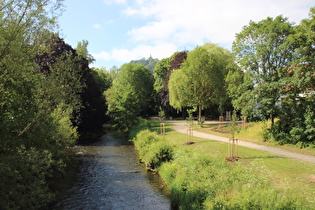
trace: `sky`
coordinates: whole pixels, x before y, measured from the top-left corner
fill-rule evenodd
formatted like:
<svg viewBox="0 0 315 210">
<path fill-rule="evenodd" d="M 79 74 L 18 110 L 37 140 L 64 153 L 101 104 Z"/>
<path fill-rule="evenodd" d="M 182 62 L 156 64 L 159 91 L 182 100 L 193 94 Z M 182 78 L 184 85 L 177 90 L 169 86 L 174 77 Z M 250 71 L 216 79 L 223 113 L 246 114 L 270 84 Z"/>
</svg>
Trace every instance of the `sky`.
<svg viewBox="0 0 315 210">
<path fill-rule="evenodd" d="M 161 59 L 169 57 L 176 51 L 193 50 L 196 46 L 200 46 L 207 42 L 215 43 L 224 48 L 231 50 L 235 35 L 241 32 L 243 27 L 249 24 L 250 20 L 257 22 L 266 18 L 282 15 L 298 25 L 302 19 L 308 18 L 309 9 L 315 6 L 314 0 L 64 0 L 65 10 L 60 18 L 59 16 L 60 36 L 75 49 L 79 41 L 85 40 L 89 41 L 88 52 L 97 60 L 90 66 L 109 69 L 114 66 L 118 67 L 133 60 L 151 57 Z"/>
</svg>

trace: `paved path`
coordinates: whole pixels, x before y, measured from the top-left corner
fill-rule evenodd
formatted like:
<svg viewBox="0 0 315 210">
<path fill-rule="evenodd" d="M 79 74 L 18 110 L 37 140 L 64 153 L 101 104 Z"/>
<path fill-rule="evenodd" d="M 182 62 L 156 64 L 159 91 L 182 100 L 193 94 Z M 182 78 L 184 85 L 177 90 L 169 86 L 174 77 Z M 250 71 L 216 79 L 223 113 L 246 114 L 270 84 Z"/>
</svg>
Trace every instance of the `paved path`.
<svg viewBox="0 0 315 210">
<path fill-rule="evenodd" d="M 263 145 L 259 145 L 254 143 L 243 141 L 239 141 L 239 145 L 242 146 L 254 149 L 268 152 L 274 154 L 300 160 L 303 161 L 313 163 L 315 164 L 315 156 L 312 156 L 295 153 L 272 147 L 268 147 Z M 193 136 L 197 137 L 219 141 L 228 143 L 230 138 L 222 137 L 205 133 L 196 131 L 193 131 Z M 174 129 L 178 132 L 186 134 L 187 132 L 187 125 L 185 121 L 164 121 L 173 124 Z M 215 122 L 208 122 L 205 124 L 213 123 Z"/>
</svg>

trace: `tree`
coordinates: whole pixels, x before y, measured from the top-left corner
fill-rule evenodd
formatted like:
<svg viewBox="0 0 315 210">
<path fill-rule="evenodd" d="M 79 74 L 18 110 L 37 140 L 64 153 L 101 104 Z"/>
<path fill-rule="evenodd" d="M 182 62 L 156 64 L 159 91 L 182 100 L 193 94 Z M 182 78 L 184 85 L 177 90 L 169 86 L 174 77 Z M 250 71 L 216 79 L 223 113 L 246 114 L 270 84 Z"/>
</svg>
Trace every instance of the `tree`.
<svg viewBox="0 0 315 210">
<path fill-rule="evenodd" d="M 175 110 L 169 103 L 169 90 L 168 85 L 170 76 L 174 70 L 179 69 L 181 65 L 185 60 L 187 58 L 187 54 L 186 50 L 181 52 L 175 52 L 171 57 L 163 59 L 156 64 L 154 71 L 154 76 L 155 80 L 154 87 L 157 93 L 158 101 L 158 103 L 162 110 L 165 114 L 167 116 L 174 115 Z"/>
<path fill-rule="evenodd" d="M 199 111 L 198 116 L 199 122 L 201 119 L 201 114 L 203 109 L 208 107 L 211 103 L 217 102 L 220 94 L 224 89 L 224 75 L 226 71 L 226 63 L 220 62 L 225 59 L 220 59 L 223 54 L 218 51 L 219 47 L 206 45 L 202 47 L 197 47 L 192 51 L 188 53 L 187 58 L 179 70 L 176 70 L 171 74 L 169 82 L 170 100 L 170 104 L 177 109 L 181 109 L 184 107 L 191 107 Z"/>
<path fill-rule="evenodd" d="M 233 50 L 236 55 L 238 64 L 244 72 L 249 72 L 252 78 L 254 89 L 250 91 L 245 90 L 246 98 L 254 98 L 262 115 L 269 115 L 273 125 L 275 116 L 278 112 L 278 108 L 277 104 L 282 93 L 283 86 L 279 80 L 287 73 L 287 66 L 289 66 L 293 58 L 293 49 L 288 43 L 288 37 L 295 32 L 294 31 L 292 23 L 288 22 L 288 19 L 281 16 L 274 18 L 268 17 L 267 19 L 257 22 L 250 21 L 249 25 L 244 27 L 240 33 L 236 35 L 236 39 L 233 44 Z"/>
<path fill-rule="evenodd" d="M 93 63 L 95 60 L 91 54 L 89 54 L 87 49 L 89 42 L 87 40 L 83 40 L 79 42 L 78 41 L 77 47 L 75 49 L 77 54 L 81 56 L 87 60 L 89 64 Z"/>
<path fill-rule="evenodd" d="M 254 96 L 252 94 L 254 87 L 253 77 L 250 72 L 244 72 L 240 70 L 240 69 L 236 67 L 236 68 L 229 71 L 225 79 L 225 80 L 227 84 L 227 92 L 229 96 L 230 96 L 232 100 L 232 104 L 235 110 L 240 110 L 242 115 L 246 116 L 246 117 L 254 115 L 254 111 L 256 103 Z"/>
<path fill-rule="evenodd" d="M 49 38 L 46 34 L 55 28 L 56 13 L 61 5 L 61 1 L 39 0 L 20 0 L 12 1 L 2 0 L 0 4 L 0 106 L 0 176 L 3 180 L 0 184 L 0 209 L 41 209 L 54 199 L 54 194 L 48 189 L 47 178 L 53 175 L 53 171 L 61 170 L 64 166 L 65 154 L 65 148 L 73 144 L 71 133 L 76 133 L 72 128 L 68 118 L 63 115 L 56 116 L 58 110 L 48 107 L 42 97 L 43 87 L 42 74 L 37 74 L 37 66 L 35 61 L 36 53 L 47 50 L 44 46 L 44 41 Z"/>
<path fill-rule="evenodd" d="M 39 66 L 39 70 L 48 78 L 52 76 L 56 78 L 53 83 L 59 84 L 62 80 L 62 84 L 56 87 L 57 94 L 59 92 L 59 97 L 55 93 L 55 98 L 60 98 L 65 101 L 64 104 L 73 108 L 72 115 L 72 119 L 73 125 L 78 127 L 78 131 L 82 134 L 99 129 L 104 121 L 105 106 L 105 102 L 100 88 L 96 82 L 89 67 L 89 61 L 82 55 L 78 55 L 74 49 L 60 38 L 55 35 L 47 43 L 47 48 L 50 51 L 39 54 L 36 60 Z M 59 89 L 63 87 L 63 91 Z M 63 94 L 71 94 L 67 96 Z"/>
<path fill-rule="evenodd" d="M 111 78 L 110 71 L 106 70 L 106 68 L 96 68 L 94 67 L 90 70 L 92 70 L 92 72 L 94 79 L 100 88 L 102 92 L 106 91 L 107 89 L 111 87 L 113 80 L 113 78 Z"/>
<path fill-rule="evenodd" d="M 119 72 L 118 76 L 113 82 L 112 87 L 107 90 L 105 94 L 107 100 L 108 108 L 108 113 L 112 119 L 115 123 L 117 127 L 128 130 L 137 120 L 137 117 L 146 114 L 148 110 L 150 103 L 153 98 L 153 77 L 150 72 L 149 69 L 140 64 L 129 63 L 122 66 Z"/>
<path fill-rule="evenodd" d="M 287 73 L 283 76 L 282 81 L 284 89 L 281 101 L 281 111 L 279 115 L 279 119 L 270 131 L 271 137 L 279 143 L 284 143 L 299 144 L 300 147 L 310 146 L 315 144 L 315 131 L 314 127 L 315 123 L 314 119 L 315 113 L 313 106 L 315 99 L 314 95 L 315 83 L 315 58 L 314 60 L 315 52 L 314 46 L 315 36 L 315 8 L 311 8 L 308 19 L 302 20 L 300 24 L 295 27 L 295 33 L 289 36 L 289 44 L 294 48 L 293 55 L 293 59 L 290 64 L 286 69 Z"/>
</svg>

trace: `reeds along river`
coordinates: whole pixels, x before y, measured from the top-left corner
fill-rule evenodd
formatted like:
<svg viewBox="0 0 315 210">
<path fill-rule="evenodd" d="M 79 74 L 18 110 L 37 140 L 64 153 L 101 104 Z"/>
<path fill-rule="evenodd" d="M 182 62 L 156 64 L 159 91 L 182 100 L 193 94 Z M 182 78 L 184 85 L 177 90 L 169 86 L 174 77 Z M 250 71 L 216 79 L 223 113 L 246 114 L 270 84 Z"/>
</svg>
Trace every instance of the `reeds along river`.
<svg viewBox="0 0 315 210">
<path fill-rule="evenodd" d="M 152 179 L 153 174 L 149 176 L 144 168 L 139 165 L 137 154 L 132 143 L 123 138 L 118 137 L 112 134 L 105 134 L 100 141 L 88 146 L 81 146 L 78 148 L 81 161 L 82 161 L 75 185 L 68 191 L 63 199 L 55 207 L 55 209 L 133 209 L 160 210 L 171 209 L 171 204 L 169 200 L 155 185 L 160 185 L 159 179 Z M 147 177 L 151 176 L 151 180 Z"/>
</svg>

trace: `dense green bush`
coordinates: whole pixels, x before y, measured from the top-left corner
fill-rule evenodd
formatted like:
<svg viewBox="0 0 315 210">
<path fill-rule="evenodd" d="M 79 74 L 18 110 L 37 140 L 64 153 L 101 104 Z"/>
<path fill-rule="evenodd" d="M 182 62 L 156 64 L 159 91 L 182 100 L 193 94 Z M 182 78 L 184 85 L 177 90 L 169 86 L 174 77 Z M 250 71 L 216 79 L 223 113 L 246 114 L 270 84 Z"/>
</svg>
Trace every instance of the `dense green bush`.
<svg viewBox="0 0 315 210">
<path fill-rule="evenodd" d="M 138 134 L 133 140 L 137 149 L 139 150 L 139 155 L 141 160 L 146 163 L 147 167 L 148 167 L 153 169 L 158 167 L 162 164 L 160 163 L 166 162 L 172 160 L 173 157 L 174 147 L 168 143 L 160 136 L 148 130 L 144 130 L 138 133 Z"/>
<path fill-rule="evenodd" d="M 283 100 L 282 105 L 282 112 L 279 116 L 279 120 L 270 128 L 265 130 L 264 136 L 265 141 L 272 141 L 276 142 L 280 144 L 289 144 L 296 145 L 301 148 L 308 147 L 314 147 L 315 143 L 315 122 L 314 118 L 315 116 L 315 112 L 311 98 L 306 99 L 300 99 L 300 104 L 296 105 L 289 99 Z M 296 99 L 290 99 L 294 101 Z"/>
<path fill-rule="evenodd" d="M 1 198 L 0 203 L 0 209 L 42 209 L 46 204 L 54 199 L 54 194 L 50 191 L 46 182 L 46 177 L 52 175 L 52 167 L 60 167 L 61 162 L 57 162 L 52 159 L 52 154 L 47 150 L 41 150 L 34 148 L 27 149 L 22 145 L 18 150 L 16 154 L 8 156 L 0 156 L 2 161 L 0 163 L 0 177 L 2 178 L 0 185 L 1 190 L 0 193 Z"/>
<path fill-rule="evenodd" d="M 128 133 L 130 139 L 133 139 L 140 131 L 144 130 L 149 129 L 149 125 L 147 120 L 139 117 L 138 120 L 138 124 L 133 126 L 134 127 L 131 127 Z"/>
</svg>

